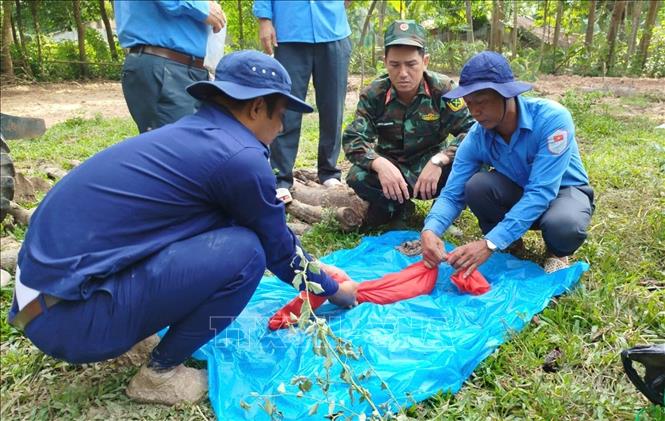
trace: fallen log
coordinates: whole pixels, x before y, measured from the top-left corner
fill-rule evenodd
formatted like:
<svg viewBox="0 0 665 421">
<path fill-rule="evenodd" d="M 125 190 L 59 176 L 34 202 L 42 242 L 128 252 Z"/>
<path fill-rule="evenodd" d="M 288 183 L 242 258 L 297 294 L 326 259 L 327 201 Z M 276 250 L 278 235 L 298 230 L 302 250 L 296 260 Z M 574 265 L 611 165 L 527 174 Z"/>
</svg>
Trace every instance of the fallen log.
<svg viewBox="0 0 665 421">
<path fill-rule="evenodd" d="M 316 171 L 308 169 L 299 169 L 294 172 L 294 182 L 291 192 L 294 201 L 287 205 L 286 210 L 292 217 L 309 224 L 322 222 L 328 213 L 331 213 L 334 219 L 339 222 L 341 229 L 346 232 L 360 228 L 364 221 L 369 204 L 358 196 L 346 183 L 329 189 L 318 183 L 318 177 Z"/>
<path fill-rule="evenodd" d="M 34 211 L 34 209 L 30 211 L 23 208 L 17 204 L 11 200 L 9 209 L 8 214 L 12 215 L 16 223 L 24 225 L 28 225 L 31 216 Z"/>
<path fill-rule="evenodd" d="M 307 224 L 303 223 L 292 222 L 288 222 L 287 224 L 288 226 L 294 234 L 299 236 L 302 235 L 310 229 L 311 229 L 311 226 Z"/>
<path fill-rule="evenodd" d="M 309 224 L 321 222 L 325 219 L 326 212 L 326 208 L 301 202 L 301 201 L 294 199 L 291 203 L 287 205 L 287 212 L 297 218 Z M 340 226 L 343 231 L 351 231 L 358 228 L 362 225 L 364 215 L 349 207 L 340 207 L 338 208 L 329 208 L 337 222 L 339 222 Z"/>
<path fill-rule="evenodd" d="M 292 190 L 292 195 L 294 199 L 310 205 L 334 208 L 343 207 L 350 207 L 364 215 L 368 207 L 368 203 L 356 195 L 356 194 L 350 187 L 343 185 L 331 188 L 326 188 L 319 184 L 312 185 L 306 184 L 295 178 Z"/>
</svg>

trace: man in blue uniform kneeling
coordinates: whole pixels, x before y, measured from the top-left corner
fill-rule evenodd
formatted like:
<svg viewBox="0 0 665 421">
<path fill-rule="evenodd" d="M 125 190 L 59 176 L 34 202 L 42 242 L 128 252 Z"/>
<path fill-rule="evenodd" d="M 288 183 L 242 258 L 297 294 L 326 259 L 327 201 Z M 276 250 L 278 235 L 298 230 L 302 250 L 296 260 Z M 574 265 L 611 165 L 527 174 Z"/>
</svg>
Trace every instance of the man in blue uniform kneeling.
<svg viewBox="0 0 665 421">
<path fill-rule="evenodd" d="M 477 123 L 471 128 L 458 150 L 448 182 L 427 218 L 421 236 L 425 265 L 434 266 L 445 260 L 457 270 L 469 274 L 496 250 L 514 251 L 523 247 L 522 236 L 530 229 L 540 229 L 548 252 L 544 266 L 546 273 L 568 267 L 568 257 L 583 244 L 593 211 L 593 192 L 586 172 L 583 166 L 575 136 L 575 128 L 569 111 L 559 104 L 549 100 L 524 97 L 519 95 L 531 89 L 530 85 L 515 80 L 509 65 L 504 57 L 494 52 L 482 52 L 470 59 L 461 70 L 459 87 L 443 95 L 447 98 L 463 98 Z M 459 247 L 449 254 L 445 253 L 440 236 L 467 205 L 478 219 L 484 238 Z M 485 165 L 491 166 L 489 171 L 480 170 Z"/>
<path fill-rule="evenodd" d="M 45 354 L 74 363 L 95 362 L 120 356 L 138 342 L 169 325 L 169 330 L 152 352 L 149 361 L 129 383 L 128 396 L 142 401 L 171 404 L 200 399 L 208 389 L 206 372 L 182 366 L 185 359 L 229 325 L 248 303 L 266 268 L 285 282 L 290 284 L 300 261 L 299 242 L 286 225 L 284 206 L 276 197 L 275 177 L 268 162 L 268 146 L 282 129 L 282 118 L 286 109 L 311 113 L 313 108 L 290 94 L 291 80 L 282 66 L 274 59 L 260 52 L 244 51 L 225 56 L 218 66 L 215 82 L 200 81 L 186 88 L 190 94 L 206 104 L 195 114 L 172 124 L 123 141 L 91 157 L 56 184 L 35 211 L 18 259 L 15 295 L 9 318 Z M 339 285 L 325 273 L 333 268 L 323 266 L 321 273 L 308 273 L 309 280 L 319 283 L 332 302 L 343 307 L 355 304 L 357 283 L 349 281 Z"/>
</svg>

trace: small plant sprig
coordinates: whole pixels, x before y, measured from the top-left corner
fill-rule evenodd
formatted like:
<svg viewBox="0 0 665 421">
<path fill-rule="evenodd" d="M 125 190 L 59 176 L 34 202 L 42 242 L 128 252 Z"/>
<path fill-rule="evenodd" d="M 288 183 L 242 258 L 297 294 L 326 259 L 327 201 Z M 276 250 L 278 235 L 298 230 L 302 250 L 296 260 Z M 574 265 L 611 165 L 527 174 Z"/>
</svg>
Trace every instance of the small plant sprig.
<svg viewBox="0 0 665 421">
<path fill-rule="evenodd" d="M 296 333 L 296 327 L 312 338 L 312 350 L 315 355 L 324 358 L 325 375 L 316 377 L 315 382 L 306 376 L 296 375 L 290 380 L 290 385 L 299 388 L 296 393 L 288 392 L 284 383 L 280 384 L 277 389 L 278 394 L 268 395 L 261 395 L 255 392 L 249 395 L 274 420 L 283 419 L 283 415 L 271 399 L 281 395 L 307 399 L 313 402 L 308 411 L 309 416 L 317 414 L 321 406 L 328 406 L 327 418 L 331 420 L 352 419 L 377 421 L 392 420 L 402 421 L 408 419 L 386 382 L 382 380 L 364 355 L 361 347 L 355 347 L 351 342 L 336 335 L 329 326 L 326 320 L 316 315 L 310 303 L 310 293 L 317 294 L 325 291 L 320 284 L 308 279 L 308 273 L 320 274 L 322 269 L 318 262 L 308 260 L 302 249 L 298 245 L 292 266 L 297 265 L 296 274 L 292 282 L 293 286 L 299 291 L 304 283 L 305 295 L 299 317 L 294 314 L 290 314 L 291 322 L 289 329 Z M 357 413 L 345 405 L 343 400 L 336 401 L 327 397 L 332 384 L 347 384 L 351 407 L 354 403 L 357 395 L 360 402 L 366 401 L 373 410 L 368 419 L 365 413 Z M 359 384 L 374 376 L 381 382 L 381 388 L 388 391 L 392 400 L 378 406 L 373 400 L 369 389 Z M 356 374 L 348 361 L 362 359 L 371 367 L 360 374 Z M 326 399 L 322 401 L 305 395 L 312 389 L 314 383 L 324 392 Z M 336 362 L 341 368 L 338 381 L 331 378 L 331 371 Z M 252 407 L 249 403 L 241 400 L 240 406 L 247 410 Z M 397 406 L 397 414 L 392 412 L 391 401 Z"/>
</svg>

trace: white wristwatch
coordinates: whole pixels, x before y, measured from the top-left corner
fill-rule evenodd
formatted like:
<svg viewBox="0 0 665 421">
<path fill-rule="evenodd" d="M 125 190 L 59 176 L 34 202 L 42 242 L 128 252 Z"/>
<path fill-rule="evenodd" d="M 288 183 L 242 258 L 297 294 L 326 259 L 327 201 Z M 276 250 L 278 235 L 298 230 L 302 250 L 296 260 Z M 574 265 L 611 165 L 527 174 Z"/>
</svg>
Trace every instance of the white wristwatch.
<svg viewBox="0 0 665 421">
<path fill-rule="evenodd" d="M 445 166 L 440 154 L 438 153 L 434 155 L 433 155 L 430 160 L 431 163 L 441 168 Z"/>
<path fill-rule="evenodd" d="M 485 239 L 486 245 L 488 249 L 492 252 L 496 251 L 497 250 L 497 246 L 494 243 L 487 239 Z"/>
</svg>

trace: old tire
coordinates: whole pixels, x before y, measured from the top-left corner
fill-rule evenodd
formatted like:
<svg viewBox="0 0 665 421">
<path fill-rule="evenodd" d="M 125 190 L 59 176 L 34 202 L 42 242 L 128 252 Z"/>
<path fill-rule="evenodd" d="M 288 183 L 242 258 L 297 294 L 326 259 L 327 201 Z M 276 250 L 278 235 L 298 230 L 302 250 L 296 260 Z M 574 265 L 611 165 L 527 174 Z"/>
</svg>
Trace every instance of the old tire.
<svg viewBox="0 0 665 421">
<path fill-rule="evenodd" d="M 9 147 L 0 134 L 0 192 L 1 196 L 0 205 L 0 222 L 2 222 L 7 214 L 10 207 L 10 203 L 14 196 L 14 182 L 15 172 L 13 163 L 9 154 Z"/>
</svg>

